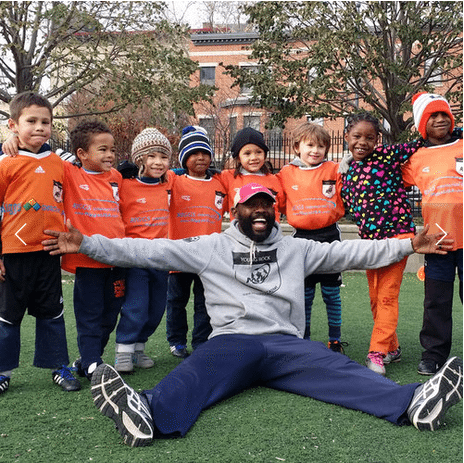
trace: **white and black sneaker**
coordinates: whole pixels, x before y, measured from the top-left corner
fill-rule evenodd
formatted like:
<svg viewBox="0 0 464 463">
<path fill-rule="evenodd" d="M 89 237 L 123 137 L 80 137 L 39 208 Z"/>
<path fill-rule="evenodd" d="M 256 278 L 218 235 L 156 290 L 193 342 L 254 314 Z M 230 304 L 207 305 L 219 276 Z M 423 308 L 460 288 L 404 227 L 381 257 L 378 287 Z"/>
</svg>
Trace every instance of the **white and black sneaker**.
<svg viewBox="0 0 464 463">
<path fill-rule="evenodd" d="M 416 389 L 412 400 L 407 410 L 408 417 L 411 423 L 419 430 L 429 430 L 434 431 L 443 424 L 444 416 L 449 407 L 457 403 L 462 399 L 463 391 L 463 360 L 457 357 L 453 357 L 447 361 L 437 373 L 423 384 Z"/>
<path fill-rule="evenodd" d="M 113 420 L 125 443 L 132 447 L 138 447 L 150 445 L 153 439 L 154 424 L 148 404 L 145 398 L 125 383 L 119 374 L 112 366 L 105 364 L 100 364 L 92 374 L 91 387 L 91 391 L 95 405 L 106 416 Z"/>
</svg>

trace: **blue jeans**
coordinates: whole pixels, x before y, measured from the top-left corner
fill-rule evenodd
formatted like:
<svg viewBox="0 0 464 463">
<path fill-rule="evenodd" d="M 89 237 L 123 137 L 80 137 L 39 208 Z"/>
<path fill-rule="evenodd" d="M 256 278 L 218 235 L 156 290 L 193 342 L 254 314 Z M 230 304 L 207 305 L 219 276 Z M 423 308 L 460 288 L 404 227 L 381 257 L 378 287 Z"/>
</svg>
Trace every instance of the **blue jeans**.
<svg viewBox="0 0 464 463">
<path fill-rule="evenodd" d="M 207 313 L 205 304 L 204 289 L 199 277 L 190 273 L 177 272 L 169 274 L 166 312 L 167 312 L 166 326 L 167 332 L 167 339 L 170 345 L 186 345 L 188 328 L 186 307 L 190 297 L 191 284 L 193 283 L 194 307 L 194 326 L 192 334 L 192 348 L 195 349 L 207 340 L 211 330 L 210 319 Z"/>
<path fill-rule="evenodd" d="M 126 271 L 126 290 L 125 301 L 122 307 L 120 319 L 116 331 L 116 343 L 121 344 L 126 344 L 145 343 L 148 339 L 155 331 L 163 317 L 166 305 L 168 272 L 152 269 L 131 268 Z"/>
<path fill-rule="evenodd" d="M 74 310 L 76 319 L 77 341 L 81 359 L 82 368 L 85 369 L 93 363 L 102 364 L 102 354 L 112 332 L 115 328 L 123 300 L 123 295 L 120 290 L 124 285 L 125 270 L 118 268 L 84 268 L 80 267 L 76 269 L 74 289 Z"/>
</svg>

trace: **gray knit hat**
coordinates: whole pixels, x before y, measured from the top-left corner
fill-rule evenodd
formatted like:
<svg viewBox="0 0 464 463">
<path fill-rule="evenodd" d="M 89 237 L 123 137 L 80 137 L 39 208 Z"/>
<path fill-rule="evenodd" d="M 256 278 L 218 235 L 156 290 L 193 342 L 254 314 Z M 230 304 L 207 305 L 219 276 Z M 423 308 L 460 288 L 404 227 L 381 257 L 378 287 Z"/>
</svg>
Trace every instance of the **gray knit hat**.
<svg viewBox="0 0 464 463">
<path fill-rule="evenodd" d="M 179 162 L 182 168 L 186 169 L 186 162 L 189 156 L 199 151 L 207 154 L 213 159 L 213 150 L 209 139 L 206 130 L 199 126 L 188 126 L 183 129 L 181 139 L 178 146 L 179 154 Z"/>
<path fill-rule="evenodd" d="M 160 131 L 155 128 L 146 128 L 139 134 L 135 138 L 132 145 L 131 154 L 131 161 L 140 168 L 143 162 L 143 156 L 151 152 L 159 152 L 172 156 L 172 148 L 169 141 Z"/>
</svg>

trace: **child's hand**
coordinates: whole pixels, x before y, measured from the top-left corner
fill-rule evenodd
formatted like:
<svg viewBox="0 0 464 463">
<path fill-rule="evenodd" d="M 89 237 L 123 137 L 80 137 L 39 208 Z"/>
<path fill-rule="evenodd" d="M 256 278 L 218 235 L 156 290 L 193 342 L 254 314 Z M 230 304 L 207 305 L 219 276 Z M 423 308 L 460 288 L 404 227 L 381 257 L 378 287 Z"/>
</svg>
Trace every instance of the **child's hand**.
<svg viewBox="0 0 464 463">
<path fill-rule="evenodd" d="M 454 239 L 442 239 L 446 235 L 443 233 L 439 233 L 431 235 L 426 235 L 429 229 L 429 225 L 425 225 L 422 231 L 414 236 L 411 241 L 412 246 L 415 253 L 426 254 L 437 254 L 446 255 L 447 251 L 451 251 L 453 248 Z"/>
<path fill-rule="evenodd" d="M 18 155 L 19 153 L 18 149 L 19 145 L 18 137 L 14 134 L 13 134 L 8 137 L 8 138 L 2 145 L 2 149 L 3 153 L 9 156 L 14 157 Z"/>
</svg>

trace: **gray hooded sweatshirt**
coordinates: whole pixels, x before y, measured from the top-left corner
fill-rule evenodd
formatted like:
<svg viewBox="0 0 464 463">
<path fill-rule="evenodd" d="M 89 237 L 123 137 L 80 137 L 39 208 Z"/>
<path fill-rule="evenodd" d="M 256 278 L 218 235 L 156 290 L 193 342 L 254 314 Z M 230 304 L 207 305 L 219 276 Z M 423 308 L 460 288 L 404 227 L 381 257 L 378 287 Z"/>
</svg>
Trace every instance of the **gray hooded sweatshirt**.
<svg viewBox="0 0 464 463">
<path fill-rule="evenodd" d="M 154 268 L 164 270 L 175 270 L 198 274 L 204 286 L 207 311 L 211 319 L 212 331 L 210 337 L 225 334 L 246 334 L 253 335 L 286 334 L 302 338 L 305 327 L 304 296 L 304 278 L 313 273 L 334 273 L 354 269 L 369 269 L 387 266 L 414 252 L 409 239 L 365 240 L 352 240 L 330 243 L 321 243 L 309 240 L 283 236 L 279 224 L 275 223 L 270 235 L 263 243 L 255 243 L 239 231 L 236 219 L 225 232 L 179 240 L 159 239 L 154 240 L 125 238 L 121 239 L 109 239 L 100 235 L 85 236 L 79 251 L 98 261 L 122 267 Z"/>
</svg>

